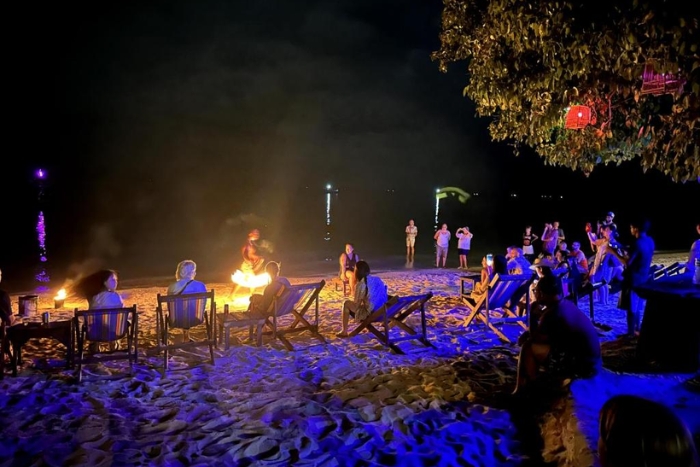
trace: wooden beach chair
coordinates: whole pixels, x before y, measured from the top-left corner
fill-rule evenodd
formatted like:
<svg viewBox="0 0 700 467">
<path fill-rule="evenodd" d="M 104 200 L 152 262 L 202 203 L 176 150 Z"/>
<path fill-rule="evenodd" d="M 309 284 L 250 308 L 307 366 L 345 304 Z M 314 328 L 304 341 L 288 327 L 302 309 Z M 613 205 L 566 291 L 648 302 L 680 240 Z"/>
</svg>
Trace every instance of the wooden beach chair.
<svg viewBox="0 0 700 467">
<path fill-rule="evenodd" d="M 490 283 L 485 294 L 474 296 L 462 296 L 463 301 L 469 310 L 464 325 L 468 328 L 476 318 L 482 322 L 504 342 L 512 342 L 495 326 L 495 322 L 514 322 L 526 329 L 525 321 L 529 319 L 529 310 L 522 317 L 516 313 L 515 308 L 525 293 L 526 297 L 527 308 L 529 308 L 529 286 L 534 278 L 534 274 L 512 275 L 506 275 L 500 276 L 496 273 Z M 500 310 L 500 315 L 493 322 L 490 312 Z"/>
<path fill-rule="evenodd" d="M 325 344 L 326 340 L 319 332 L 319 295 L 326 283 L 324 279 L 320 282 L 294 285 L 276 295 L 265 318 L 263 335 L 271 335 L 275 339 L 279 339 L 288 351 L 295 350 L 287 338 L 287 335 L 307 331 L 314 337 Z M 291 324 L 284 327 L 280 327 L 279 319 L 289 315 L 294 318 Z M 305 315 L 313 305 L 314 307 L 314 315 L 310 322 Z"/>
<path fill-rule="evenodd" d="M 653 273 L 653 279 L 656 280 L 673 275 L 677 274 L 686 266 L 678 262 L 675 262 L 667 266 L 659 268 Z"/>
<path fill-rule="evenodd" d="M 402 297 L 391 296 L 386 304 L 374 311 L 365 319 L 350 333 L 348 337 L 353 337 L 366 330 L 373 334 L 383 345 L 400 354 L 405 354 L 396 344 L 401 341 L 412 340 L 417 340 L 427 347 L 433 347 L 427 338 L 427 331 L 425 313 L 425 304 L 434 296 L 431 292 L 426 294 Z M 415 312 L 420 312 L 421 326 L 419 332 L 406 323 L 407 318 Z M 400 334 L 402 330 L 404 335 L 393 335 L 390 331 L 394 328 L 398 328 L 394 334 Z M 382 330 L 378 329 L 377 325 L 381 326 Z"/>
<path fill-rule="evenodd" d="M 136 305 L 127 308 L 84 310 L 75 309 L 73 320 L 78 353 L 77 357 L 78 369 L 77 367 L 78 381 L 82 381 L 82 364 L 113 360 L 128 359 L 130 367 L 137 361 L 138 355 L 138 316 Z M 92 343 L 116 343 L 125 337 L 127 341 L 126 348 L 92 353 L 87 359 L 84 354 L 86 340 Z"/>
<path fill-rule="evenodd" d="M 168 369 L 168 357 L 169 351 L 175 349 L 208 346 L 210 351 L 211 363 L 215 365 L 214 347 L 216 343 L 216 307 L 214 290 L 203 293 L 172 295 L 157 295 L 156 323 L 157 349 L 164 352 L 164 369 Z M 205 325 L 206 340 L 194 341 L 189 338 L 189 330 L 200 325 Z M 169 343 L 169 332 L 173 329 L 183 329 L 183 343 Z"/>
</svg>

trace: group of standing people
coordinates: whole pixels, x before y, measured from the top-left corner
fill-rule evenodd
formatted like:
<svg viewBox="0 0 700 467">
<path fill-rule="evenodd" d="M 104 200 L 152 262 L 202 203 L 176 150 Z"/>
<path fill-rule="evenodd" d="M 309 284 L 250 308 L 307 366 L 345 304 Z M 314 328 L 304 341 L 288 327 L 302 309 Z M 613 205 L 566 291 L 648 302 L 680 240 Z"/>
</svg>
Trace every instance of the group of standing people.
<svg viewBox="0 0 700 467">
<path fill-rule="evenodd" d="M 436 267 L 440 267 L 445 268 L 452 234 L 448 229 L 447 224 L 442 224 L 441 229 L 435 232 L 434 237 L 436 244 Z M 469 252 L 471 248 L 471 240 L 473 235 L 467 226 L 456 229 L 455 236 L 458 240 L 458 249 L 460 264 L 459 269 L 467 269 Z M 415 258 L 415 244 L 418 233 L 418 229 L 413 219 L 411 219 L 405 229 L 406 236 L 407 260 L 411 263 Z"/>
</svg>

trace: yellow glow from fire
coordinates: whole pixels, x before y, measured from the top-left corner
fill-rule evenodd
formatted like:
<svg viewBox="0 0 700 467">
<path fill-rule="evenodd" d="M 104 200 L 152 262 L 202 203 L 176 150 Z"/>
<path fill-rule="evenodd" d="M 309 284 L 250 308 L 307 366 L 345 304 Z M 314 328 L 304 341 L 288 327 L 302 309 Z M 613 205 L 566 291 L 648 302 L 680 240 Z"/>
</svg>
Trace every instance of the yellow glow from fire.
<svg viewBox="0 0 700 467">
<path fill-rule="evenodd" d="M 239 296 L 234 298 L 233 299 L 231 303 L 231 304 L 234 309 L 243 309 L 248 307 L 250 303 L 250 297 L 248 296 Z"/>
<path fill-rule="evenodd" d="M 65 300 L 67 295 L 66 294 L 66 290 L 64 289 L 60 289 L 57 294 L 54 298 L 56 300 Z"/>
<path fill-rule="evenodd" d="M 237 271 L 231 276 L 231 281 L 243 287 L 253 289 L 267 286 L 271 281 L 270 275 L 268 273 L 264 273 L 256 275 L 252 273 L 245 273 L 239 270 L 235 270 Z"/>
</svg>

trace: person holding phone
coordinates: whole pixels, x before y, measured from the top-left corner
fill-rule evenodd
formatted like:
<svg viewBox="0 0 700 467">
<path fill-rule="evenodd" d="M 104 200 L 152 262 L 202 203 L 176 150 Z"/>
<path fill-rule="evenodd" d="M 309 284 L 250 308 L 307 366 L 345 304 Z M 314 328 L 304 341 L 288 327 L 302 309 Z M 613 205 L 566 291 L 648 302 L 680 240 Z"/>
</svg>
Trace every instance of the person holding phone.
<svg viewBox="0 0 700 467">
<path fill-rule="evenodd" d="M 447 224 L 442 224 L 442 228 L 436 232 L 434 236 L 434 240 L 436 240 L 436 267 L 440 267 L 440 261 L 442 258 L 442 267 L 445 268 L 449 245 L 449 242 L 451 238 L 451 233 L 449 232 Z"/>
<path fill-rule="evenodd" d="M 456 236 L 458 239 L 458 248 L 460 264 L 459 269 L 468 269 L 468 263 L 467 265 L 468 256 L 470 249 L 471 240 L 473 236 L 468 227 L 464 227 L 457 229 Z"/>
</svg>

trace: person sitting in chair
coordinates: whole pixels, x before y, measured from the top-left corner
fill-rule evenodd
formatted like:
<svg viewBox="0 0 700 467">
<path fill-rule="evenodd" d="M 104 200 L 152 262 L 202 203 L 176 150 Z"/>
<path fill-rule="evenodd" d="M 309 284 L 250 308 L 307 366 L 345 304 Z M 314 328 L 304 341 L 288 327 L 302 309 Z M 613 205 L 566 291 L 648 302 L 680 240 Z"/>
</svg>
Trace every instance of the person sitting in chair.
<svg viewBox="0 0 700 467">
<path fill-rule="evenodd" d="M 243 263 L 241 268 L 242 272 L 247 273 L 258 274 L 263 268 L 264 262 L 264 258 L 258 254 L 258 247 L 256 243 L 260 238 L 260 231 L 257 229 L 253 229 L 248 235 L 247 241 L 242 249 Z"/>
<path fill-rule="evenodd" d="M 100 270 L 82 279 L 75 287 L 76 292 L 88 301 L 89 309 L 100 309 L 123 308 L 124 306 L 121 296 L 116 291 L 118 284 L 118 276 L 115 270 Z"/>
<path fill-rule="evenodd" d="M 253 314 L 264 315 L 268 313 L 269 309 L 272 304 L 275 297 L 282 288 L 287 289 L 292 286 L 288 279 L 279 275 L 281 267 L 279 263 L 272 261 L 265 266 L 265 272 L 269 274 L 271 281 L 265 288 L 262 294 L 255 294 L 250 297 L 250 304 L 247 311 Z"/>
<path fill-rule="evenodd" d="M 353 300 L 346 300 L 343 306 L 342 317 L 342 330 L 336 335 L 339 337 L 347 337 L 350 314 L 353 313 L 356 321 L 360 322 L 367 318 L 372 313 L 385 305 L 388 300 L 387 288 L 383 281 L 377 276 L 370 275 L 370 268 L 367 262 L 363 261 L 359 261 L 355 266 L 356 286 Z"/>
<path fill-rule="evenodd" d="M 521 392 L 523 388 L 538 377 L 540 367 L 548 363 L 550 368 L 567 377 L 589 377 L 595 375 L 602 366 L 600 344 L 597 331 L 587 316 L 572 302 L 561 298 L 561 283 L 554 275 L 546 275 L 539 279 L 536 289 L 536 302 L 532 307 L 540 309 L 532 315 L 531 320 L 536 314 L 540 316 L 537 327 L 523 333 L 518 341 L 522 346 L 518 363 L 517 380 L 514 394 Z"/>
<path fill-rule="evenodd" d="M 196 263 L 191 260 L 184 260 L 177 265 L 176 274 L 176 282 L 172 283 L 168 288 L 167 295 L 195 294 L 196 293 L 206 293 L 207 289 L 204 283 L 195 280 L 196 272 Z"/>
<path fill-rule="evenodd" d="M 121 297 L 116 291 L 118 284 L 118 276 L 116 271 L 112 270 L 100 270 L 84 278 L 76 285 L 75 290 L 78 294 L 84 297 L 88 302 L 88 308 L 92 310 L 101 309 L 110 309 L 123 308 L 125 306 Z M 91 342 L 88 350 L 92 353 L 96 353 L 99 348 L 99 342 Z M 110 351 L 119 348 L 116 342 L 110 342 Z"/>
<path fill-rule="evenodd" d="M 349 283 L 351 295 L 354 295 L 356 283 L 355 272 L 356 265 L 360 260 L 359 255 L 355 252 L 353 244 L 347 243 L 345 246 L 345 251 L 339 256 L 339 277 L 341 281 Z"/>
</svg>

